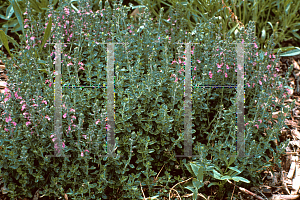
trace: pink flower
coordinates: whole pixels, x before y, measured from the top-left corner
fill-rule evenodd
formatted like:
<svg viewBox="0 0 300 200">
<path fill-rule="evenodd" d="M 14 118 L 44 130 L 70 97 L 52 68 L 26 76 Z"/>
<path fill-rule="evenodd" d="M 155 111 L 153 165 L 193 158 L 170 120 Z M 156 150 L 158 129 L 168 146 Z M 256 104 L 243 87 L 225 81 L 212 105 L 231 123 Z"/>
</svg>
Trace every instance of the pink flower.
<svg viewBox="0 0 300 200">
<path fill-rule="evenodd" d="M 26 108 L 26 104 L 23 104 L 22 107 L 21 111 L 22 111 Z"/>
<path fill-rule="evenodd" d="M 63 116 L 63 118 L 66 118 L 67 113 L 66 112 Z"/>
<path fill-rule="evenodd" d="M 33 41 L 35 38 L 36 37 L 31 37 L 29 38 Z"/>
<path fill-rule="evenodd" d="M 70 111 L 71 112 L 75 112 L 75 110 L 71 108 Z"/>
<path fill-rule="evenodd" d="M 81 70 L 79 69 L 84 70 L 85 70 L 82 66 L 78 69 Z"/>
<path fill-rule="evenodd" d="M 12 122 L 12 123 L 15 127 L 17 123 L 16 122 Z"/>
<path fill-rule="evenodd" d="M 6 122 L 8 123 L 8 122 L 12 121 L 11 117 L 9 116 L 10 117 L 6 118 Z"/>
<path fill-rule="evenodd" d="M 225 75 L 226 79 L 228 76 L 226 72 Z"/>
<path fill-rule="evenodd" d="M 47 121 L 50 121 L 51 120 L 49 116 L 47 115 L 44 117 L 49 120 Z"/>
<path fill-rule="evenodd" d="M 256 43 L 254 44 L 255 48 L 259 48 L 258 47 Z"/>
<path fill-rule="evenodd" d="M 213 73 L 212 75 L 211 71 L 209 71 L 209 77 L 212 78 L 212 77 Z"/>
<path fill-rule="evenodd" d="M 28 120 L 26 123 L 27 128 L 29 124 L 31 124 L 30 120 L 29 122 Z"/>
<path fill-rule="evenodd" d="M 262 123 L 262 120 L 261 119 L 257 120 L 261 122 L 259 123 Z"/>
<path fill-rule="evenodd" d="M 99 119 L 95 122 L 96 126 L 100 121 Z"/>
<path fill-rule="evenodd" d="M 66 65 L 68 66 L 73 65 L 73 63 L 71 62 Z"/>
<path fill-rule="evenodd" d="M 257 130 L 259 127 L 260 126 L 256 124 L 256 125 L 253 126 L 257 126 Z"/>
<path fill-rule="evenodd" d="M 261 79 L 260 81 L 259 79 L 259 84 L 262 85 Z"/>
</svg>

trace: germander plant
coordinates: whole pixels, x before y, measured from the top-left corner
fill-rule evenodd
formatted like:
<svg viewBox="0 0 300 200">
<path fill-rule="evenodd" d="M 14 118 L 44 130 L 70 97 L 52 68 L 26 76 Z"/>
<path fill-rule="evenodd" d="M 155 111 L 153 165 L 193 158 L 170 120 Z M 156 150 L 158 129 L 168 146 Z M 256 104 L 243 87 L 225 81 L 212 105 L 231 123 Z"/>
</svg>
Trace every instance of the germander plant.
<svg viewBox="0 0 300 200">
<path fill-rule="evenodd" d="M 165 195 L 153 191 L 154 186 L 165 185 L 167 189 L 184 176 L 192 176 L 185 167 L 186 159 L 175 158 L 175 155 L 183 155 L 184 86 L 183 77 L 184 62 L 171 63 L 178 47 L 174 45 L 169 49 L 164 44 L 188 41 L 202 43 L 199 50 L 195 50 L 196 59 L 192 58 L 194 71 L 200 73 L 199 77 L 193 73 L 194 80 L 199 82 L 203 77 L 202 73 L 209 74 L 203 79 L 220 84 L 233 83 L 236 79 L 234 68 L 234 52 L 226 52 L 226 63 L 222 64 L 219 56 L 210 57 L 221 50 L 222 45 L 218 37 L 210 32 L 209 26 L 213 26 L 214 22 L 199 25 L 193 35 L 186 33 L 184 21 L 170 18 L 170 23 L 175 25 L 173 31 L 160 23 L 156 25 L 148 19 L 143 18 L 143 23 L 129 25 L 127 21 L 122 21 L 122 16 L 127 9 L 114 5 L 113 11 L 106 2 L 106 7 L 95 13 L 91 12 L 88 2 L 82 0 L 79 13 L 72 12 L 68 6 L 59 8 L 59 12 L 47 13 L 53 20 L 51 41 L 71 43 L 70 54 L 63 54 L 64 73 L 63 80 L 66 84 L 97 84 L 105 82 L 106 72 L 104 67 L 106 46 L 94 45 L 100 42 L 92 39 L 100 37 L 103 42 L 117 41 L 130 43 L 123 49 L 115 46 L 116 84 L 116 127 L 115 131 L 118 148 L 117 154 L 125 155 L 125 158 L 100 158 L 96 156 L 105 152 L 101 148 L 105 143 L 105 127 L 100 111 L 105 105 L 105 90 L 99 92 L 93 91 L 94 95 L 89 92 L 65 91 L 63 98 L 63 112 L 63 147 L 66 155 L 72 155 L 72 158 L 47 158 L 43 156 L 53 154 L 53 118 L 54 113 L 53 100 L 53 62 L 50 58 L 52 51 L 40 50 L 37 46 L 45 29 L 30 21 L 30 11 L 25 25 L 28 29 L 23 51 L 11 60 L 3 59 L 8 69 L 9 85 L 11 96 L 6 102 L 6 108 L 3 118 L 1 135 L 3 144 L 1 167 L 6 183 L 15 183 L 7 186 L 11 197 L 29 197 L 40 188 L 43 195 L 62 196 L 66 194 L 72 197 L 88 196 L 95 199 L 121 196 L 125 198 L 140 198 L 144 193 L 139 189 L 148 187 L 145 196 Z M 201 94 L 193 87 L 193 113 L 195 125 L 193 130 L 194 140 L 194 152 L 205 154 L 205 159 L 211 159 L 221 169 L 224 161 L 219 155 L 221 150 L 231 155 L 235 150 L 235 90 L 219 92 L 209 89 Z M 260 83 L 256 76 L 270 79 L 270 72 L 274 71 L 274 66 L 263 52 L 259 52 L 260 57 L 254 59 L 261 68 L 246 68 L 246 79 L 253 88 L 248 88 L 245 105 L 249 105 L 246 119 L 260 122 L 260 116 L 266 116 L 265 124 L 270 118 L 267 112 L 257 115 L 257 111 L 252 112 L 254 100 L 275 93 L 267 84 Z M 255 129 L 251 123 L 246 133 L 246 151 L 251 154 L 250 145 L 262 148 L 255 158 L 238 158 L 234 165 L 243 172 L 242 176 L 254 182 L 257 177 L 257 171 L 265 167 L 265 153 L 267 149 L 271 150 L 270 141 L 279 134 L 270 130 L 268 137 L 264 138 L 259 134 L 264 130 Z M 157 174 L 165 163 L 165 171 L 156 182 L 152 178 Z M 22 115 L 26 108 L 31 117 L 25 119 Z M 284 89 L 275 92 L 281 100 Z M 217 112 L 222 104 L 221 115 L 216 122 Z M 112 25 L 112 17 L 116 17 L 119 24 Z M 224 74 L 218 73 L 220 66 L 225 68 L 227 64 Z M 91 146 L 84 140 L 85 134 L 88 142 L 99 142 Z M 176 162 L 180 167 L 180 171 L 174 172 Z M 205 144 L 205 149 L 198 150 L 200 144 Z M 20 155 L 29 159 L 18 160 Z M 40 110 L 35 109 L 35 105 L 42 106 Z M 284 86 L 286 83 L 278 78 L 272 81 L 280 80 Z M 244 36 L 245 43 L 251 41 Z M 275 148 L 279 154 L 282 148 Z M 178 9 L 177 16 L 183 13 Z M 222 103 L 216 100 L 225 98 Z M 143 43 L 148 46 L 144 51 Z M 124 41 L 124 34 L 129 39 Z M 36 83 L 29 84 L 29 79 Z M 276 107 L 281 105 L 272 102 Z M 82 105 L 77 104 L 79 98 Z M 267 73 L 266 78 L 261 73 Z M 160 45 L 157 41 L 165 42 Z M 32 98 L 36 102 L 30 103 Z M 280 122 L 276 128 L 280 129 Z M 207 53 L 204 57 L 201 52 Z"/>
</svg>

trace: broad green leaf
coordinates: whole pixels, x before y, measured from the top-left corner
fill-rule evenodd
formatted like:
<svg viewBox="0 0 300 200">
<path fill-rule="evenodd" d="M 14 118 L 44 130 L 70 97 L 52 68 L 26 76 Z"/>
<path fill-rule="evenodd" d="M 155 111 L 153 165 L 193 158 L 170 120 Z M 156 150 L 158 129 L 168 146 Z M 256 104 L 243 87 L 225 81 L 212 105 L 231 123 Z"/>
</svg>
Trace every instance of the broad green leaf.
<svg viewBox="0 0 300 200">
<path fill-rule="evenodd" d="M 12 21 L 12 19 L 8 21 L 4 24 L 3 25 L 4 28 L 14 27 L 18 24 L 18 20 L 17 19 L 13 19 Z"/>
<path fill-rule="evenodd" d="M 198 189 L 202 186 L 201 185 L 203 186 L 203 184 L 201 184 L 201 182 L 196 179 L 193 179 L 192 183 L 193 181 L 193 186 Z"/>
<path fill-rule="evenodd" d="M 240 174 L 242 172 L 235 167 L 230 167 L 228 168 L 239 173 Z"/>
<path fill-rule="evenodd" d="M 300 37 L 299 34 L 293 31 L 292 30 L 292 34 L 295 35 L 293 36 L 299 39 L 300 41 Z"/>
<path fill-rule="evenodd" d="M 271 27 L 274 32 L 273 26 L 271 22 L 268 22 L 268 23 Z"/>
<path fill-rule="evenodd" d="M 234 27 L 229 30 L 228 33 L 231 35 L 235 30 L 238 26 L 240 24 L 237 23 Z"/>
<path fill-rule="evenodd" d="M 12 15 L 14 12 L 14 10 L 12 4 L 8 6 L 6 12 L 6 19 L 9 19 Z"/>
<path fill-rule="evenodd" d="M 283 54 L 280 54 L 280 56 L 293 56 L 300 55 L 300 49 L 294 49 L 292 50 L 287 52 Z"/>
<path fill-rule="evenodd" d="M 226 154 L 222 154 L 222 158 L 224 162 L 225 162 L 227 167 L 229 166 L 227 159 L 228 158 L 224 155 Z"/>
<path fill-rule="evenodd" d="M 193 192 L 196 190 L 194 188 L 190 186 L 185 186 L 187 187 L 183 187 Z"/>
<path fill-rule="evenodd" d="M 11 37 L 7 35 L 6 36 L 11 43 L 12 43 L 19 48 L 19 44 Z"/>
<path fill-rule="evenodd" d="M 237 155 L 231 155 L 228 165 L 228 167 L 232 165 L 230 164 L 233 164 L 237 157 Z"/>
<path fill-rule="evenodd" d="M 223 172 L 218 166 L 214 166 L 214 168 L 218 170 L 218 172 L 223 173 Z"/>
<path fill-rule="evenodd" d="M 266 31 L 264 26 L 263 28 L 261 38 L 262 43 L 264 43 L 266 36 Z"/>
<path fill-rule="evenodd" d="M 199 168 L 199 166 L 193 163 L 190 163 L 192 169 L 195 175 L 196 176 L 197 176 Z"/>
<path fill-rule="evenodd" d="M 43 40 L 40 46 L 40 50 L 42 50 L 42 49 L 49 38 L 51 34 L 52 22 L 52 16 L 51 16 L 48 23 L 45 33 Z"/>
<path fill-rule="evenodd" d="M 202 182 L 203 180 L 203 170 L 201 165 L 200 167 L 197 174 L 197 179 Z"/>
<path fill-rule="evenodd" d="M 237 182 L 241 181 L 246 183 L 250 183 L 250 181 L 242 177 L 234 176 L 236 177 L 232 177 L 233 180 Z"/>
<path fill-rule="evenodd" d="M 22 13 L 20 9 L 19 4 L 14 0 L 12 0 L 12 4 L 15 12 L 15 14 L 22 29 L 23 35 L 25 35 L 24 31 L 24 27 L 23 22 L 24 24 L 23 20 Z"/>
<path fill-rule="evenodd" d="M 49 1 L 47 0 L 41 0 L 41 6 L 39 7 L 43 8 L 47 8 L 48 4 L 49 6 Z"/>
<path fill-rule="evenodd" d="M 215 182 L 211 183 L 208 185 L 208 188 L 214 185 L 219 185 L 219 183 Z"/>
<path fill-rule="evenodd" d="M 1 41 L 11 57 L 13 57 L 13 56 L 10 51 L 9 49 L 8 42 L 6 35 L 3 31 L 4 30 L 0 30 L 0 37 Z"/>
<path fill-rule="evenodd" d="M 195 191 L 193 193 L 193 200 L 197 200 L 198 190 L 199 189 L 195 189 Z"/>
<path fill-rule="evenodd" d="M 6 17 L 1 14 L 0 13 L 0 18 L 6 20 L 8 20 Z"/>
<path fill-rule="evenodd" d="M 184 163 L 184 164 L 190 173 L 193 174 L 193 173 L 190 167 L 190 164 Z"/>
<path fill-rule="evenodd" d="M 291 55 L 293 55 L 292 53 L 296 53 L 295 55 L 298 55 L 297 51 L 295 51 L 295 47 L 293 46 L 287 46 L 289 47 L 284 47 L 278 48 L 273 51 L 273 53 L 277 53 L 280 49 L 282 51 L 280 52 L 285 52 L 285 53 L 281 53 L 280 56 L 290 56 L 289 54 L 291 53 Z"/>
<path fill-rule="evenodd" d="M 231 180 L 233 178 L 230 176 L 223 176 L 219 179 L 223 180 L 227 180 L 225 179 Z"/>
<path fill-rule="evenodd" d="M 10 31 L 17 34 L 18 31 L 21 31 L 21 26 L 19 24 L 19 23 Z"/>
<path fill-rule="evenodd" d="M 29 0 L 33 9 L 34 9 L 38 12 L 42 12 L 41 8 L 40 10 L 39 2 L 38 2 L 34 0 Z"/>
<path fill-rule="evenodd" d="M 213 170 L 213 177 L 220 180 L 220 179 L 222 175 L 220 173 L 215 170 Z"/>
</svg>

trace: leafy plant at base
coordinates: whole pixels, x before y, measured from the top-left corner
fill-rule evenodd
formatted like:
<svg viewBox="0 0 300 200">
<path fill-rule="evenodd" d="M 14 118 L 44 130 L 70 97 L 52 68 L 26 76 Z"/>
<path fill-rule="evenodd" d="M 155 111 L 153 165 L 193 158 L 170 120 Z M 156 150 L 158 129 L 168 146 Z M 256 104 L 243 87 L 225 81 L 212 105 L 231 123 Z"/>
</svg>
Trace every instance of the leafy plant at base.
<svg viewBox="0 0 300 200">
<path fill-rule="evenodd" d="M 64 150 L 67 155 L 73 155 L 72 159 L 64 158 L 55 158 L 53 163 L 43 155 L 52 154 L 53 145 L 51 140 L 53 121 L 48 121 L 53 114 L 53 79 L 51 62 L 48 58 L 49 54 L 41 54 L 39 46 L 35 46 L 42 37 L 29 42 L 30 50 L 24 49 L 21 56 L 14 56 L 11 60 L 1 56 L 8 69 L 9 83 L 12 98 L 8 99 L 2 121 L 1 140 L 4 147 L 1 153 L 3 159 L 0 163 L 1 170 L 5 173 L 4 180 L 8 182 L 17 177 L 20 183 L 8 187 L 10 196 L 15 198 L 17 194 L 24 197 L 30 191 L 22 191 L 22 185 L 30 185 L 33 190 L 45 184 L 44 195 L 63 196 L 65 191 L 73 198 L 81 198 L 94 193 L 95 199 L 113 197 L 120 189 L 122 197 L 133 199 L 141 198 L 140 185 L 148 188 L 149 196 L 158 195 L 151 189 L 158 184 L 170 185 L 181 179 L 173 173 L 175 161 L 183 169 L 179 176 L 189 176 L 188 170 L 183 168 L 188 159 L 179 160 L 175 155 L 183 153 L 182 144 L 184 140 L 182 129 L 184 109 L 183 104 L 184 85 L 182 80 L 175 83 L 171 75 L 180 71 L 184 67 L 178 63 L 173 65 L 169 62 L 168 49 L 166 44 L 164 48 L 154 41 L 175 43 L 184 40 L 188 42 L 205 43 L 210 55 L 215 54 L 216 40 L 221 41 L 213 33 L 205 35 L 202 30 L 208 31 L 215 22 L 199 24 L 195 30 L 195 37 L 185 33 L 185 22 L 179 19 L 171 34 L 164 34 L 166 27 L 159 23 L 155 27 L 150 20 L 145 19 L 133 28 L 129 27 L 126 21 L 120 20 L 125 11 L 118 7 L 102 9 L 93 16 L 85 2 L 81 2 L 79 7 L 84 13 L 80 24 L 80 15 L 73 14 L 73 21 L 79 26 L 72 28 L 80 30 L 74 33 L 74 40 L 66 41 L 59 23 L 62 23 L 63 8 L 59 9 L 60 13 L 52 12 L 54 42 L 69 42 L 74 44 L 75 49 L 63 63 L 67 70 L 67 76 L 63 80 L 68 84 L 75 84 L 74 76 L 84 84 L 104 82 L 106 75 L 105 70 L 101 69 L 107 48 L 97 47 L 92 39 L 100 37 L 103 42 L 130 42 L 124 49 L 115 48 L 116 70 L 116 122 L 116 139 L 119 144 L 117 154 L 122 154 L 126 158 L 98 158 L 105 152 L 98 148 L 104 145 L 105 131 L 94 124 L 100 117 L 100 107 L 104 100 L 105 91 L 97 92 L 94 96 L 87 92 L 66 92 L 62 99 L 65 106 L 66 118 L 63 118 L 63 137 L 66 141 Z M 284 91 L 276 84 L 287 84 L 279 78 L 275 79 L 270 75 L 274 70 L 274 66 L 267 67 L 271 60 L 265 56 L 271 54 L 270 50 L 266 53 L 261 51 L 257 58 L 247 61 L 248 66 L 257 60 L 258 69 L 246 68 L 248 85 L 257 84 L 251 88 L 246 88 L 246 98 L 250 110 L 247 116 L 251 122 L 247 129 L 245 141 L 248 153 L 254 152 L 249 146 L 261 149 L 252 159 L 237 158 L 234 164 L 251 183 L 257 176 L 257 171 L 266 165 L 261 161 L 267 148 L 273 150 L 273 155 L 281 151 L 282 145 L 277 149 L 271 148 L 269 142 L 276 137 L 282 123 L 277 123 L 273 130 L 268 131 L 268 137 L 261 138 L 262 128 L 271 117 L 268 112 L 258 113 L 259 107 L 266 96 L 283 97 Z M 222 150 L 232 155 L 235 145 L 235 130 L 228 130 L 234 126 L 235 112 L 234 106 L 236 102 L 229 92 L 219 95 L 211 89 L 208 98 L 212 98 L 211 105 L 202 93 L 193 92 L 193 97 L 202 107 L 195 105 L 195 116 L 199 117 L 199 112 L 208 112 L 207 108 L 214 110 L 221 108 L 216 98 L 227 98 L 220 116 L 216 122 L 205 120 L 216 129 L 201 131 L 201 138 L 192 139 L 198 143 L 194 149 L 208 157 L 208 152 L 213 158 L 214 164 L 220 168 L 222 159 L 219 155 Z M 219 56 L 198 56 L 202 63 L 198 63 L 198 69 L 207 64 L 204 58 L 214 58 L 215 62 L 208 61 L 210 66 L 214 63 L 211 70 L 214 75 L 214 82 L 225 83 L 223 74 L 217 72 L 215 64 L 222 62 Z M 90 116 L 82 110 L 87 106 L 91 107 L 93 119 L 88 120 L 89 129 L 82 131 L 83 117 L 85 120 Z M 155 183 L 152 179 L 164 163 L 168 164 L 165 169 L 165 174 Z M 82 134 L 86 135 L 87 140 L 100 142 L 97 148 L 81 140 Z M 45 30 L 30 23 L 30 28 L 40 34 Z M 118 26 L 110 24 L 112 13 L 120 22 Z M 268 75 L 268 82 L 260 84 L 259 79 L 263 77 L 262 71 Z M 267 120 L 260 124 L 260 129 L 252 129 L 260 118 Z M 77 61 L 82 61 L 86 70 L 78 71 Z M 33 116 L 28 121 L 23 117 L 24 109 Z M 234 69 L 228 72 L 230 81 L 234 80 Z M 201 190 L 201 182 L 195 180 L 193 186 Z M 29 105 L 22 110 L 20 97 Z M 198 150 L 200 140 L 205 146 L 205 150 Z M 259 102 L 257 108 L 253 110 L 253 103 L 258 98 Z M 19 160 L 19 155 L 28 156 L 27 161 Z M 234 58 L 226 60 L 230 66 L 234 64 Z M 91 80 L 91 74 L 98 76 L 99 80 Z M 272 102 L 268 99 L 264 101 L 279 106 L 279 103 Z M 250 43 L 251 39 L 243 37 L 245 43 Z M 44 65 L 39 62 L 37 54 L 40 54 L 40 60 L 45 61 Z M 90 105 L 94 99 L 102 99 L 94 104 Z M 67 66 L 68 62 L 76 62 L 76 65 Z M 149 47 L 144 49 L 142 43 L 148 43 Z M 13 66 L 13 61 L 19 67 L 18 71 Z M 85 24 L 90 21 L 96 23 L 89 26 Z M 196 131 L 201 130 L 198 120 Z M 144 26 L 143 33 L 135 31 L 140 29 Z M 154 55 L 159 50 L 163 50 L 162 54 Z M 15 170 L 19 170 L 20 177 L 16 176 Z M 36 109 L 34 104 L 39 104 L 40 110 Z M 27 80 L 31 80 L 35 84 L 28 84 Z M 224 118 L 221 125 L 224 129 L 220 129 L 220 121 Z M 123 36 L 131 36 L 126 41 Z M 81 101 L 80 105 L 76 104 L 77 99 Z M 179 8 L 179 17 L 183 12 Z M 100 20 L 91 20 L 98 16 Z M 47 174 L 51 177 L 47 183 Z M 266 84 L 273 83 L 273 88 Z M 36 101 L 29 103 L 33 97 Z M 37 167 L 37 159 L 41 166 Z M 44 100 L 50 103 L 44 105 Z M 228 106 L 230 100 L 233 106 Z M 285 107 L 284 112 L 290 112 Z M 172 153 L 166 155 L 166 150 Z M 202 51 L 194 52 L 198 55 Z M 230 39 L 227 43 L 234 42 Z M 283 116 L 278 116 L 281 121 Z M 104 30 L 104 26 L 110 28 Z M 29 34 L 27 39 L 33 36 Z M 154 60 L 148 61 L 149 57 Z"/>
</svg>

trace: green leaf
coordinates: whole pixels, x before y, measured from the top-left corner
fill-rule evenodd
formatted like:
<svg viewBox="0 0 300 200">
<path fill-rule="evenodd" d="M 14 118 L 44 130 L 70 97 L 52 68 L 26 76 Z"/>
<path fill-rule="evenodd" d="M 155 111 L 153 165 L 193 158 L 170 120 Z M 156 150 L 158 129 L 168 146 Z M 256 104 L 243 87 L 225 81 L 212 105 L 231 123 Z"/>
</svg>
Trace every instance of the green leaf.
<svg viewBox="0 0 300 200">
<path fill-rule="evenodd" d="M 215 182 L 211 183 L 208 185 L 208 188 L 214 185 L 219 185 L 219 183 Z"/>
<path fill-rule="evenodd" d="M 241 181 L 246 183 L 250 183 L 250 181 L 242 177 L 236 176 L 231 178 L 233 179 L 233 180 L 237 182 Z"/>
<path fill-rule="evenodd" d="M 300 41 L 300 37 L 298 33 L 294 32 L 294 31 L 293 29 L 292 33 L 294 36 L 295 37 L 299 39 Z"/>
<path fill-rule="evenodd" d="M 45 33 L 43 40 L 40 46 L 40 51 L 41 51 L 43 47 L 49 38 L 51 34 L 52 22 L 52 16 L 51 16 L 48 23 Z"/>
<path fill-rule="evenodd" d="M 19 44 L 11 37 L 7 35 L 6 37 L 7 37 L 9 41 L 19 48 Z"/>
<path fill-rule="evenodd" d="M 262 43 L 264 43 L 266 36 L 266 32 L 265 27 L 263 27 L 261 39 Z"/>
<path fill-rule="evenodd" d="M 236 161 L 237 155 L 231 155 L 228 165 L 228 168 L 233 162 L 234 164 L 235 159 Z"/>
<path fill-rule="evenodd" d="M 293 56 L 300 55 L 300 48 L 298 47 L 294 47 L 292 48 L 297 48 L 292 50 L 291 50 L 281 54 L 279 55 L 283 57 L 286 56 Z"/>
<path fill-rule="evenodd" d="M 190 163 L 192 169 L 195 176 L 197 176 L 199 168 L 199 166 L 193 163 Z"/>
<path fill-rule="evenodd" d="M 203 180 L 203 170 L 201 165 L 200 167 L 197 174 L 197 179 L 202 182 Z"/>
<path fill-rule="evenodd" d="M 47 8 L 48 4 L 49 6 L 49 1 L 47 0 L 41 0 L 41 2 L 40 7 L 43 8 Z"/>
<path fill-rule="evenodd" d="M 218 166 L 214 166 L 214 168 L 218 170 L 218 172 L 223 173 L 223 172 Z"/>
<path fill-rule="evenodd" d="M 217 179 L 221 180 L 221 176 L 222 176 L 220 173 L 215 170 L 213 170 L 213 177 Z"/>
<path fill-rule="evenodd" d="M 187 187 L 183 187 L 193 192 L 196 190 L 194 188 L 190 186 L 185 186 Z"/>
<path fill-rule="evenodd" d="M 13 57 L 13 56 L 10 51 L 9 49 L 8 42 L 6 35 L 3 31 L 4 30 L 0 30 L 0 37 L 1 41 L 11 57 L 12 59 Z"/>
<path fill-rule="evenodd" d="M 43 11 L 39 8 L 41 7 L 38 1 L 37 3 L 35 0 L 29 0 L 33 9 L 34 9 L 38 12 L 42 12 Z"/>
<path fill-rule="evenodd" d="M 6 19 L 9 19 L 12 15 L 14 12 L 14 8 L 13 10 L 12 4 L 8 6 L 6 12 Z"/>
<path fill-rule="evenodd" d="M 193 193 L 193 200 L 197 200 L 198 190 L 199 189 L 195 189 L 195 191 Z"/>
<path fill-rule="evenodd" d="M 225 162 L 227 167 L 229 166 L 227 159 L 225 155 L 226 154 L 222 154 L 222 158 L 224 162 Z"/>
<path fill-rule="evenodd" d="M 230 176 L 223 176 L 219 179 L 222 180 L 227 180 L 225 179 L 231 180 L 233 178 Z"/>
<path fill-rule="evenodd" d="M 25 35 L 24 31 L 24 27 L 23 22 L 24 24 L 22 14 L 18 3 L 14 0 L 12 0 L 12 4 L 15 12 L 15 14 L 22 29 L 23 35 Z"/>
<path fill-rule="evenodd" d="M 202 187 L 203 187 L 204 183 L 200 182 L 199 180 L 193 179 L 192 183 L 193 181 L 193 186 L 198 189 Z"/>
<path fill-rule="evenodd" d="M 231 35 L 235 30 L 238 26 L 240 24 L 237 23 L 233 28 L 228 31 L 229 34 Z"/>
<path fill-rule="evenodd" d="M 6 20 L 8 20 L 8 18 L 7 18 L 1 14 L 0 13 L 0 18 Z"/>
<path fill-rule="evenodd" d="M 228 168 L 239 173 L 240 174 L 242 172 L 235 167 L 230 167 Z"/>
</svg>

